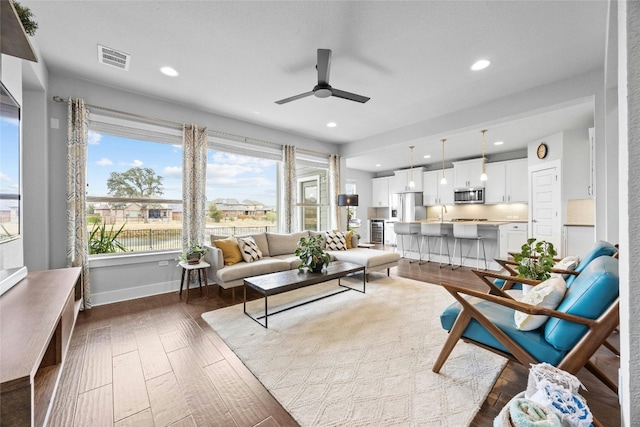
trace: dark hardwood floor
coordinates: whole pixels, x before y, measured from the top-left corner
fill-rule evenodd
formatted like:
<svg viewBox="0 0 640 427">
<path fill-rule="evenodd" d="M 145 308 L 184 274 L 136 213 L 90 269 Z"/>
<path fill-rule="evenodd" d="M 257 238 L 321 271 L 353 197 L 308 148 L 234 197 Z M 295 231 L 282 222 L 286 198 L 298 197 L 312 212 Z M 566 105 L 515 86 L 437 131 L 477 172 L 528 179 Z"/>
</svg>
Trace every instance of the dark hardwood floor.
<svg viewBox="0 0 640 427">
<path fill-rule="evenodd" d="M 99 307 L 80 313 L 49 420 L 49 426 L 263 426 L 293 426 L 297 424 L 216 334 L 201 318 L 201 313 L 241 302 L 241 291 L 233 301 L 230 290 L 219 295 L 216 285 L 209 289 L 210 298 L 206 298 L 193 288 L 188 305 L 179 298 L 176 292 Z M 471 426 L 491 426 L 500 409 L 515 395 L 526 389 L 528 369 L 510 362 L 497 381 Z M 468 269 L 451 270 L 432 263 L 419 264 L 401 260 L 400 265 L 390 271 L 392 275 L 435 283 L 443 281 L 481 289 L 483 285 Z M 589 390 L 582 393 L 596 417 L 606 426 L 620 426 L 618 397 L 584 369 L 577 375 Z M 616 380 L 619 362 L 613 354 L 603 348 L 594 357 L 596 364 Z"/>
</svg>

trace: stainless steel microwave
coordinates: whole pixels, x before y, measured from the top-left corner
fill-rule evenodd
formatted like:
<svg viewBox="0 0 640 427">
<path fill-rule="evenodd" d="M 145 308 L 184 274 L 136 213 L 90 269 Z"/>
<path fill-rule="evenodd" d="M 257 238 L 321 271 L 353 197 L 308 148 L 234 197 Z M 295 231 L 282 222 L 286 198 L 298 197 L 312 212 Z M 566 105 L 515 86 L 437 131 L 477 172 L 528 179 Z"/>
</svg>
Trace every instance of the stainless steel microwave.
<svg viewBox="0 0 640 427">
<path fill-rule="evenodd" d="M 485 202 L 485 191 L 484 187 L 470 187 L 468 188 L 458 188 L 454 190 L 454 204 L 481 204 Z"/>
</svg>

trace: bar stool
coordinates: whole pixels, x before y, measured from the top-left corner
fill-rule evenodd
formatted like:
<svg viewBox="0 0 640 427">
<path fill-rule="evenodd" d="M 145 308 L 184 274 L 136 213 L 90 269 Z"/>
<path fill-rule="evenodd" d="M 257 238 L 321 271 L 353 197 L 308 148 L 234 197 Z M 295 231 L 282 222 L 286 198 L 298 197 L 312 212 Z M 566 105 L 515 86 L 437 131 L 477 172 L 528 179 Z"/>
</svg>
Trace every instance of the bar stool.
<svg viewBox="0 0 640 427">
<path fill-rule="evenodd" d="M 443 242 L 446 246 L 447 250 L 448 263 L 444 265 L 451 265 L 451 258 L 447 240 L 448 234 L 444 232 L 440 223 L 422 223 L 420 232 L 421 238 L 419 250 L 420 256 L 420 263 L 422 263 L 422 245 L 426 237 L 428 257 L 426 262 L 431 262 L 430 239 L 434 238 L 437 244 L 437 239 L 440 239 L 440 260 L 442 257 Z M 441 260 L 438 267 L 442 268 L 444 266 Z"/>
<path fill-rule="evenodd" d="M 456 248 L 458 241 L 468 240 L 472 241 L 475 240 L 477 247 L 477 269 L 479 269 L 479 251 L 480 243 L 482 243 L 485 271 L 487 268 L 486 255 L 483 237 L 478 235 L 478 228 L 477 224 L 464 224 L 454 223 L 453 226 L 454 243 L 453 258 L 455 258 Z M 460 244 L 460 265 L 457 267 L 462 267 L 463 263 L 462 250 L 462 241 Z M 455 269 L 452 261 L 452 269 Z"/>
<path fill-rule="evenodd" d="M 411 248 L 413 247 L 413 238 L 418 236 L 418 231 L 415 226 L 420 224 L 413 224 L 401 222 L 395 222 L 394 225 L 394 231 L 396 235 L 396 249 L 398 246 L 398 238 L 400 237 L 402 244 L 402 258 L 405 258 L 406 249 L 404 236 L 410 236 L 409 252 L 411 252 Z M 417 261 L 418 260 L 411 260 L 410 258 L 410 263 Z"/>
</svg>

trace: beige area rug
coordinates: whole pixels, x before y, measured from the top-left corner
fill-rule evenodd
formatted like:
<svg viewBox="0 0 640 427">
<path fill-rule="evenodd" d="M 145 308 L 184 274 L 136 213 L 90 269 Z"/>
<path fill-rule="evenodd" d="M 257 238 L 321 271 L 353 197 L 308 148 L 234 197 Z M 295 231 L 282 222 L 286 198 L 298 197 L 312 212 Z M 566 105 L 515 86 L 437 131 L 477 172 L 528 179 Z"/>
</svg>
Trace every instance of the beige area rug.
<svg viewBox="0 0 640 427">
<path fill-rule="evenodd" d="M 472 421 L 506 363 L 506 359 L 472 345 L 459 342 L 439 374 L 433 373 L 431 369 L 447 336 L 440 324 L 439 313 L 455 299 L 437 285 L 394 277 L 375 278 L 367 284 L 366 294 L 350 291 L 286 311 L 269 317 L 269 329 L 264 328 L 245 315 L 241 304 L 205 313 L 202 316 L 289 413 L 303 426 L 466 426 Z M 275 296 L 269 299 L 269 309 L 281 303 L 301 300 L 314 293 L 337 290 L 335 281 Z M 263 299 L 248 303 L 248 308 L 253 314 L 264 308 Z M 362 281 L 349 278 L 350 285 L 362 287 Z"/>
</svg>

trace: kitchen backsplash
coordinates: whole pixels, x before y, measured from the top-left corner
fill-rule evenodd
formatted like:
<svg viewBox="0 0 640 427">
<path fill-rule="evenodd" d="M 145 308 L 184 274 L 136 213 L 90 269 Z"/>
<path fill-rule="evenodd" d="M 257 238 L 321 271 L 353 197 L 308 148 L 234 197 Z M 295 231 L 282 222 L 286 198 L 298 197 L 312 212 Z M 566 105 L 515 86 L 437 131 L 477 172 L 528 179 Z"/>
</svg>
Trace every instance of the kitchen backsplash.
<svg viewBox="0 0 640 427">
<path fill-rule="evenodd" d="M 584 225 L 594 225 L 594 214 L 595 210 L 594 203 L 594 199 L 581 199 L 569 200 L 567 203 L 567 224 Z"/>
</svg>

